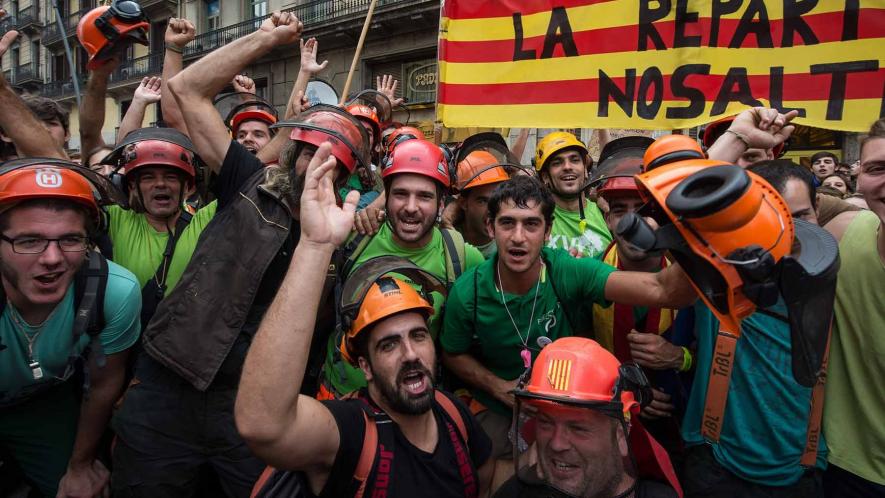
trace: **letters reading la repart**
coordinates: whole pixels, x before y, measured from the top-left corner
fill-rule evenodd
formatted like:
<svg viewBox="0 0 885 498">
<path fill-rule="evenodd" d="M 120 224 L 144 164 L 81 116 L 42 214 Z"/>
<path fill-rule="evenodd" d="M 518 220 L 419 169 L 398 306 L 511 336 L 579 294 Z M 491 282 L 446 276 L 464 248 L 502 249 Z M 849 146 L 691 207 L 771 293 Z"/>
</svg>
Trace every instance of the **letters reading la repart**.
<svg viewBox="0 0 885 498">
<path fill-rule="evenodd" d="M 718 0 L 708 1 L 672 0 L 639 0 L 636 52 L 661 51 L 690 47 L 765 48 L 788 48 L 797 45 L 814 45 L 821 42 L 803 16 L 809 14 L 818 4 L 818 0 L 783 0 L 783 16 L 779 39 L 775 40 L 768 12 L 767 4 L 762 0 Z M 665 76 L 657 66 L 626 69 L 623 75 L 608 74 L 604 68 L 598 69 L 598 117 L 608 117 L 612 101 L 626 116 L 652 120 L 658 118 L 662 109 L 666 89 L 683 104 L 664 108 L 666 119 L 689 119 L 701 116 L 705 111 L 707 101 L 712 100 L 709 116 L 723 115 L 731 101 L 753 106 L 764 105 L 757 97 L 766 97 L 772 106 L 786 112 L 792 110 L 784 105 L 784 68 L 779 66 L 768 67 L 769 95 L 752 95 L 747 67 L 733 67 L 728 70 L 715 94 L 703 92 L 699 87 L 712 88 L 710 84 L 691 86 L 689 80 L 697 85 L 699 78 L 710 77 L 711 64 L 687 63 L 676 67 L 670 75 Z M 541 50 L 525 48 L 522 13 L 512 14 L 514 30 L 514 61 L 582 56 L 576 43 L 567 8 L 554 7 L 551 14 Z M 826 120 L 837 121 L 843 119 L 847 74 L 857 72 L 874 72 L 880 70 L 877 59 L 829 63 L 823 61 L 809 65 L 807 74 L 820 78 L 821 89 L 828 85 Z M 845 0 L 841 30 L 841 42 L 858 39 L 859 0 Z M 740 12 L 740 18 L 729 39 L 719 39 L 722 17 Z M 672 38 L 665 40 L 655 23 L 668 18 L 672 12 L 673 16 Z M 699 21 L 701 15 L 710 19 L 708 31 L 702 31 Z M 807 114 L 804 108 L 796 108 L 802 118 Z M 695 9 L 701 6 L 706 9 L 703 13 Z M 885 96 L 880 107 L 885 111 Z M 754 75 L 758 75 L 760 69 L 754 68 Z"/>
</svg>

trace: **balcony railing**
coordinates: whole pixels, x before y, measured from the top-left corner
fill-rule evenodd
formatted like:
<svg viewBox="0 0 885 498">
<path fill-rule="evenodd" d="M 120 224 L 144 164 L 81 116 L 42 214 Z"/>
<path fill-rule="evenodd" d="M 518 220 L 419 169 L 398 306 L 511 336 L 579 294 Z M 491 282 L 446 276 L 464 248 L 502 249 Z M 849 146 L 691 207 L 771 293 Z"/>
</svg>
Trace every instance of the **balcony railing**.
<svg viewBox="0 0 885 498">
<path fill-rule="evenodd" d="M 33 26 L 35 27 L 42 26 L 39 16 L 38 5 L 35 3 L 32 5 L 19 10 L 17 14 L 17 18 L 16 25 L 18 29 L 24 29 Z"/>
<path fill-rule="evenodd" d="M 42 82 L 39 72 L 39 65 L 32 63 L 18 65 L 12 72 L 12 84 L 19 85 L 30 83 Z"/>
<path fill-rule="evenodd" d="M 129 61 L 125 61 L 110 75 L 110 83 L 118 83 L 127 81 L 133 79 L 139 79 L 145 76 L 152 75 L 160 72 L 162 68 L 163 58 L 163 52 L 146 55 Z"/>
<path fill-rule="evenodd" d="M 57 99 L 73 96 L 74 94 L 74 85 L 70 78 L 48 82 L 44 84 L 41 91 L 41 95 L 48 98 Z M 85 77 L 79 75 L 81 89 L 85 87 L 86 82 Z"/>
<path fill-rule="evenodd" d="M 53 11 L 47 20 L 46 28 L 43 32 L 42 37 L 42 43 L 45 45 L 50 45 L 61 41 L 61 34 Z M 82 14 L 86 14 L 87 10 L 81 10 L 64 17 L 62 20 L 67 37 L 71 37 L 76 35 L 76 29 Z"/>
<path fill-rule="evenodd" d="M 327 24 L 345 17 L 358 15 L 368 10 L 371 0 L 314 0 L 285 10 L 294 13 L 309 29 L 312 25 Z M 197 57 L 222 46 L 257 30 L 261 24 L 270 15 L 266 15 L 198 35 L 185 49 L 184 56 L 188 58 Z M 376 8 L 398 4 L 416 3 L 416 0 L 378 0 Z"/>
</svg>

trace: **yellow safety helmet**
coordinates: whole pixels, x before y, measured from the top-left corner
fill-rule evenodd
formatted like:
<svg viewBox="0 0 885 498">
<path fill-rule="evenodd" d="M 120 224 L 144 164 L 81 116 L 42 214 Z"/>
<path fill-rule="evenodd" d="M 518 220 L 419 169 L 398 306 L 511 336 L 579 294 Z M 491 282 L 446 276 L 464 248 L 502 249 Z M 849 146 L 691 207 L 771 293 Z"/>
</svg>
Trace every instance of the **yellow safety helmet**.
<svg viewBox="0 0 885 498">
<path fill-rule="evenodd" d="M 536 171 L 540 172 L 544 167 L 549 159 L 557 153 L 568 148 L 579 148 L 586 157 L 588 150 L 584 144 L 574 135 L 567 132 L 557 131 L 547 135 L 538 143 L 535 155 L 533 160 Z"/>
</svg>

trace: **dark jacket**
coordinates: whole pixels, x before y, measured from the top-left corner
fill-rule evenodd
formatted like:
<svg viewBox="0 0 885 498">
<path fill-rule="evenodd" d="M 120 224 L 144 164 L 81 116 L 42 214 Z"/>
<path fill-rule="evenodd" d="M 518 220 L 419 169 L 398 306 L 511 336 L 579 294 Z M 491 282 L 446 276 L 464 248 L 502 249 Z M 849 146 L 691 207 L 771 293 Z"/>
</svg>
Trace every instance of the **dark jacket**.
<svg viewBox="0 0 885 498">
<path fill-rule="evenodd" d="M 145 352 L 203 392 L 209 387 L 245 324 L 257 292 L 268 266 L 283 246 L 291 231 L 299 229 L 283 196 L 269 191 L 262 184 L 265 178 L 265 171 L 258 171 L 239 189 L 242 193 L 219 211 L 203 233 L 191 260 L 175 289 L 161 302 L 153 319 L 144 332 L 143 340 Z"/>
</svg>

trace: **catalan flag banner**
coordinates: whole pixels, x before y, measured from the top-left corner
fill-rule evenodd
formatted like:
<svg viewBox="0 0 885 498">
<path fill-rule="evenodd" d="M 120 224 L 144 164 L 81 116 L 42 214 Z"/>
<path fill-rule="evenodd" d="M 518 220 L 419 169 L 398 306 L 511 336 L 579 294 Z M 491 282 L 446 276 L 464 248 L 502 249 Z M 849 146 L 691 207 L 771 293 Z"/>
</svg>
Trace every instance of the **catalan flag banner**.
<svg viewBox="0 0 885 498">
<path fill-rule="evenodd" d="M 799 110 L 798 123 L 835 130 L 864 131 L 885 112 L 885 0 L 443 0 L 439 47 L 438 115 L 445 126 L 674 129 L 691 127 L 740 112 L 748 106 L 769 105 L 785 111 Z"/>
</svg>

